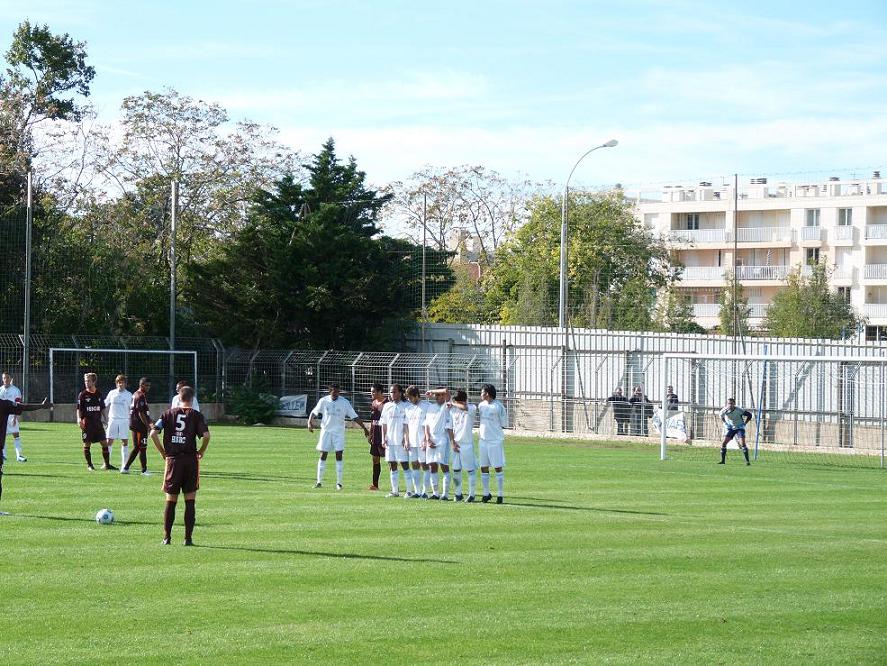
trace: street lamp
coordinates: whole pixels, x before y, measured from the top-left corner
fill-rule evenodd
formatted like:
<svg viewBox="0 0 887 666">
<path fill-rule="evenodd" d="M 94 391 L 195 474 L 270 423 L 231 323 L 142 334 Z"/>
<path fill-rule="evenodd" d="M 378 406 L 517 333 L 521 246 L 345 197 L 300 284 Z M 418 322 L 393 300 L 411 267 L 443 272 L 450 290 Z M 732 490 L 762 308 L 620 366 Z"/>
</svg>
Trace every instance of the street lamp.
<svg viewBox="0 0 887 666">
<path fill-rule="evenodd" d="M 604 143 L 594 147 L 582 155 L 574 165 L 566 181 L 564 188 L 562 204 L 562 217 L 560 251 L 560 283 L 559 306 L 559 327 L 566 331 L 567 325 L 567 295 L 568 289 L 567 266 L 567 233 L 568 223 L 567 219 L 569 182 L 578 165 L 591 153 L 601 148 L 615 147 L 619 143 L 614 138 Z"/>
</svg>

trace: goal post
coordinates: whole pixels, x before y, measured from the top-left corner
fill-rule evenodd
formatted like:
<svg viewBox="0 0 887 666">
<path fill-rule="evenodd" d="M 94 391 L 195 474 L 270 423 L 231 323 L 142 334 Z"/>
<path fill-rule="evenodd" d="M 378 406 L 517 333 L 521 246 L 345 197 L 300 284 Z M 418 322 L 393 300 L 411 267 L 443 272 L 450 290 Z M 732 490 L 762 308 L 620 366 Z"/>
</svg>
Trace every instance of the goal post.
<svg viewBox="0 0 887 666">
<path fill-rule="evenodd" d="M 103 394 L 114 387 L 114 377 L 119 374 L 127 375 L 130 389 L 134 391 L 139 377 L 148 377 L 162 391 L 180 379 L 189 379 L 197 391 L 198 352 L 191 350 L 132 349 L 50 347 L 48 351 L 49 400 L 54 404 L 59 396 L 70 396 L 71 403 L 82 388 L 82 375 L 88 372 L 95 372 L 99 377 L 100 390 Z M 155 394 L 151 397 L 160 399 L 156 402 L 166 402 L 171 396 Z M 54 416 L 51 409 L 50 420 Z"/>
<path fill-rule="evenodd" d="M 887 356 L 815 356 L 667 353 L 662 355 L 659 415 L 660 459 L 703 451 L 707 457 L 720 446 L 724 428 L 717 414 L 729 398 L 735 398 L 737 406 L 753 414 L 746 431 L 748 447 L 755 460 L 790 460 L 802 455 L 817 463 L 828 464 L 834 463 L 884 467 L 887 430 L 885 419 Z M 681 399 L 677 410 L 667 404 L 666 386 L 672 386 Z M 687 441 L 674 437 L 671 417 L 678 420 Z"/>
</svg>

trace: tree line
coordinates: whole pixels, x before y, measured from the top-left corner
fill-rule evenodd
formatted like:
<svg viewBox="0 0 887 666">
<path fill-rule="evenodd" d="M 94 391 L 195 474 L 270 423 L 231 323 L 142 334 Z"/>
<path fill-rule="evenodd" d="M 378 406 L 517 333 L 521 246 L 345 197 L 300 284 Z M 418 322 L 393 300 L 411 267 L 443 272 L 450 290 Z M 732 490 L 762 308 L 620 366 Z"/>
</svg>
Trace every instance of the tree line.
<svg viewBox="0 0 887 666">
<path fill-rule="evenodd" d="M 560 201 L 549 184 L 505 177 L 481 166 L 426 167 L 404 181 L 373 188 L 354 158 L 339 157 L 332 138 L 310 155 L 278 143 L 275 129 L 248 121 L 232 122 L 224 108 L 168 89 L 122 99 L 119 127 L 102 126 L 87 102 L 95 71 L 88 63 L 86 44 L 25 20 L 13 35 L 0 85 L 0 201 L 5 275 L 22 275 L 24 245 L 14 231 L 28 170 L 36 174 L 33 252 L 32 327 L 35 332 L 165 335 L 169 325 L 171 183 L 179 183 L 176 244 L 177 328 L 180 334 L 218 337 L 228 344 L 251 347 L 393 347 L 415 320 L 548 325 L 557 323 Z M 667 243 L 636 222 L 632 206 L 618 190 L 602 193 L 575 192 L 570 203 L 569 294 L 570 324 L 597 328 L 699 332 L 688 297 L 676 288 L 681 269 Z M 859 319 L 828 291 L 827 277 L 824 297 L 830 305 L 814 309 L 813 321 L 831 323 L 830 338 L 854 328 Z M 21 295 L 13 290 L 0 298 L 3 330 L 19 332 L 21 323 L 13 314 Z M 778 318 L 771 307 L 773 330 L 786 331 L 795 314 Z M 802 295 L 784 307 L 799 313 L 812 295 Z M 799 275 L 788 289 L 809 287 Z M 740 302 L 740 327 L 747 310 Z"/>
</svg>

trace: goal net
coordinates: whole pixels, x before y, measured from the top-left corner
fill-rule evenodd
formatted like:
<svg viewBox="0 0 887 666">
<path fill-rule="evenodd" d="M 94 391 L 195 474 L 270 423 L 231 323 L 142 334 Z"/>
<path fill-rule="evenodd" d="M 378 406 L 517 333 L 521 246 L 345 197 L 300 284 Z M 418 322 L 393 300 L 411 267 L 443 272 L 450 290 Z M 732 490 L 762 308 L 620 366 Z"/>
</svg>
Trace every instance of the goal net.
<svg viewBox="0 0 887 666">
<path fill-rule="evenodd" d="M 883 467 L 885 459 L 885 396 L 885 376 L 887 357 L 765 356 L 664 354 L 661 396 L 670 384 L 678 398 L 678 406 L 660 404 L 654 422 L 658 425 L 664 421 L 666 427 L 660 429 L 661 457 L 688 457 L 716 461 L 725 430 L 719 412 L 729 398 L 735 398 L 737 406 L 753 416 L 746 429 L 746 440 L 753 461 L 803 460 L 815 463 Z M 735 441 L 728 444 L 728 458 L 741 459 Z"/>
<path fill-rule="evenodd" d="M 168 402 L 174 393 L 177 381 L 186 380 L 197 390 L 197 351 L 97 349 L 81 348 L 50 348 L 48 356 L 49 369 L 49 397 L 51 402 L 63 404 L 76 402 L 77 396 L 84 386 L 83 375 L 90 372 L 96 373 L 98 390 L 103 395 L 115 387 L 115 377 L 120 374 L 127 375 L 129 390 L 135 392 L 141 377 L 147 377 L 151 382 L 152 387 L 148 396 L 149 402 Z"/>
</svg>

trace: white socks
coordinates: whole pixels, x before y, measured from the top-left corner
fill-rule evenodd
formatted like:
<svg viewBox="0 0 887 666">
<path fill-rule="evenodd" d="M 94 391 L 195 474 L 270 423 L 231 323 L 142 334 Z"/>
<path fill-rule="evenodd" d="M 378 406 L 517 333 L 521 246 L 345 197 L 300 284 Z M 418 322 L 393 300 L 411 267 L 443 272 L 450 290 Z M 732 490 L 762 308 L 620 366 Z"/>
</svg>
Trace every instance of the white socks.
<svg viewBox="0 0 887 666">
<path fill-rule="evenodd" d="M 326 461 L 319 458 L 317 466 L 317 483 L 322 483 L 326 465 Z"/>
<path fill-rule="evenodd" d="M 14 439 L 14 444 L 17 455 L 18 456 L 23 456 L 22 452 L 21 441 L 19 436 L 15 436 Z"/>
<path fill-rule="evenodd" d="M 399 493 L 399 479 L 398 472 L 396 469 L 390 472 L 391 493 Z"/>
<path fill-rule="evenodd" d="M 429 472 L 430 480 L 430 487 L 432 495 L 437 495 L 438 476 L 438 472 L 432 472 Z"/>
<path fill-rule="evenodd" d="M 450 475 L 449 471 L 443 471 L 442 490 L 442 496 L 446 497 L 448 494 L 450 479 Z"/>
<path fill-rule="evenodd" d="M 498 489 L 498 496 L 501 497 L 504 495 L 504 471 L 496 473 L 496 478 Z"/>
<path fill-rule="evenodd" d="M 128 445 L 121 445 L 121 467 L 125 467 L 126 463 L 128 459 Z"/>
<path fill-rule="evenodd" d="M 337 484 L 340 485 L 342 484 L 343 475 L 344 461 L 342 460 L 337 460 L 335 465 L 336 469 L 336 474 Z"/>
<path fill-rule="evenodd" d="M 455 495 L 462 495 L 462 474 L 461 470 L 453 472 L 453 479 L 455 490 Z"/>
<path fill-rule="evenodd" d="M 476 470 L 472 470 L 468 472 L 469 483 L 469 487 L 468 496 L 475 496 L 476 480 Z"/>
<path fill-rule="evenodd" d="M 484 496 L 490 496 L 490 476 L 489 472 L 482 472 L 481 475 L 483 492 Z"/>
</svg>

